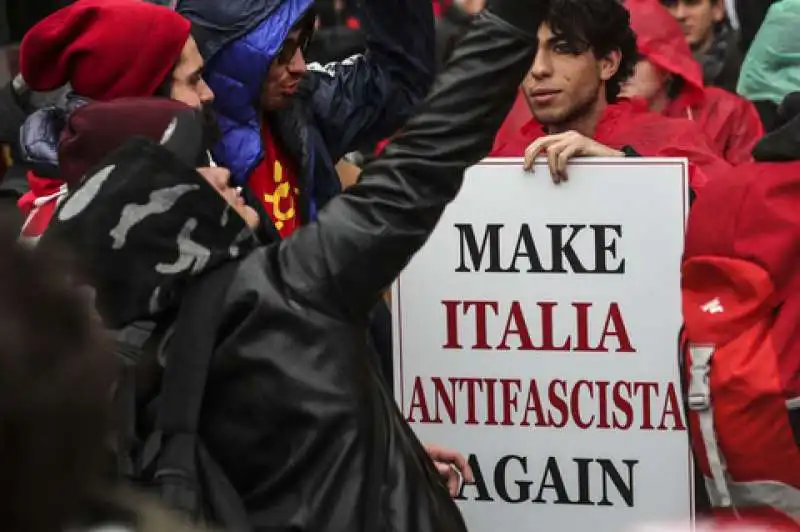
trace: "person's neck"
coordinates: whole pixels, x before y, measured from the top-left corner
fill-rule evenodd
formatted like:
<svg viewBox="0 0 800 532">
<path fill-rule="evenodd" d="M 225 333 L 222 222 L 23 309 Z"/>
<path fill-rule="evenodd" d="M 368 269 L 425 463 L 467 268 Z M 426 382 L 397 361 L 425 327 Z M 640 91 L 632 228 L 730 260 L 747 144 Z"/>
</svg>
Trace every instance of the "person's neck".
<svg viewBox="0 0 800 532">
<path fill-rule="evenodd" d="M 657 93 L 654 97 L 650 99 L 649 103 L 649 107 L 650 111 L 657 113 L 662 113 L 666 109 L 670 102 L 670 98 L 665 88 Z"/>
<path fill-rule="evenodd" d="M 714 42 L 716 35 L 716 31 L 712 28 L 708 35 L 704 40 L 692 47 L 692 51 L 696 54 L 707 54 L 710 50 Z"/>
<path fill-rule="evenodd" d="M 548 134 L 556 134 L 568 131 L 575 131 L 589 138 L 593 138 L 598 124 L 603 113 L 608 105 L 605 97 L 599 96 L 594 104 L 588 111 L 573 119 L 560 124 L 549 127 Z"/>
</svg>

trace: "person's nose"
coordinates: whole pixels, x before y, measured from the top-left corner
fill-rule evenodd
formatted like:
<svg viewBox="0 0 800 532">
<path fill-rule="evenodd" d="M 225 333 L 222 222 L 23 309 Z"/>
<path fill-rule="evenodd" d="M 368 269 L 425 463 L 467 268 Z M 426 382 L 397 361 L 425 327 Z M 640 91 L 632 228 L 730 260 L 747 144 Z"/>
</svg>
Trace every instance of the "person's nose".
<svg viewBox="0 0 800 532">
<path fill-rule="evenodd" d="M 533 78 L 539 80 L 549 77 L 552 73 L 552 63 L 547 52 L 540 47 L 540 48 L 537 52 L 530 70 L 530 73 Z"/>
<path fill-rule="evenodd" d="M 292 58 L 288 65 L 288 69 L 291 73 L 299 76 L 305 74 L 307 68 L 305 59 L 303 54 L 302 49 L 298 48 Z"/>
<path fill-rule="evenodd" d="M 199 91 L 200 95 L 200 99 L 203 104 L 209 104 L 213 102 L 215 98 L 215 94 L 205 80 L 201 80 L 200 85 Z"/>
</svg>

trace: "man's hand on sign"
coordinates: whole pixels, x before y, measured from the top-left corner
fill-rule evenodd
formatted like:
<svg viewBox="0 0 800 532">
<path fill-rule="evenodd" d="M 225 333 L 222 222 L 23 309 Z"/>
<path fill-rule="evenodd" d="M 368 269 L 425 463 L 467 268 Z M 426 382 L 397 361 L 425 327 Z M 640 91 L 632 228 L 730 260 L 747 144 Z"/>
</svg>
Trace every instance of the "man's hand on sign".
<svg viewBox="0 0 800 532">
<path fill-rule="evenodd" d="M 456 497 L 461 489 L 461 485 L 464 481 L 472 483 L 474 479 L 473 473 L 466 458 L 461 454 L 456 451 L 436 446 L 429 445 L 424 447 L 440 475 L 447 485 L 451 497 Z"/>
<path fill-rule="evenodd" d="M 541 154 L 546 155 L 553 183 L 559 183 L 568 179 L 566 169 L 569 160 L 574 157 L 625 157 L 624 152 L 610 148 L 597 142 L 574 131 L 569 131 L 562 133 L 541 137 L 535 141 L 526 149 L 524 157 L 524 169 L 533 171 L 535 158 Z"/>
</svg>

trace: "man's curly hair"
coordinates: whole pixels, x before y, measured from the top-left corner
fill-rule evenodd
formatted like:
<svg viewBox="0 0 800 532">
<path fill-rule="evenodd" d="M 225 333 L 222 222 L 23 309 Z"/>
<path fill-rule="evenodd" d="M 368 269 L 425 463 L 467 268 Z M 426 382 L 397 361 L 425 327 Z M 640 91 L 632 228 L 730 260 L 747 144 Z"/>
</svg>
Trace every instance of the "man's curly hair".
<svg viewBox="0 0 800 532">
<path fill-rule="evenodd" d="M 555 36 L 563 39 L 579 53 L 591 50 L 595 57 L 599 59 L 604 57 L 614 50 L 619 50 L 621 58 L 618 70 L 612 78 L 606 82 L 606 97 L 608 102 L 613 103 L 617 99 L 623 83 L 632 76 L 638 58 L 635 33 L 631 30 L 629 12 L 619 0 L 550 0 L 548 13 L 544 21 Z"/>
</svg>

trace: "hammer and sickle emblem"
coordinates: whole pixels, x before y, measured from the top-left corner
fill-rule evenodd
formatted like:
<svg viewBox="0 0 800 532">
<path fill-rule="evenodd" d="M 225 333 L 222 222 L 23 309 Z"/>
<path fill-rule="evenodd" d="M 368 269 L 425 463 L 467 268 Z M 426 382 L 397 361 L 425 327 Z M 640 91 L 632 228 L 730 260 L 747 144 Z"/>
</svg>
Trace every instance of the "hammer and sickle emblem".
<svg viewBox="0 0 800 532">
<path fill-rule="evenodd" d="M 279 162 L 276 161 L 274 167 L 274 182 L 281 183 L 275 190 L 273 194 L 264 194 L 264 201 L 273 205 L 273 216 L 275 220 L 275 225 L 278 230 L 282 229 L 285 221 L 292 219 L 295 215 L 294 203 L 293 198 L 289 207 L 286 211 L 282 211 L 280 206 L 282 198 L 290 198 L 290 184 L 287 182 L 283 182 L 283 169 Z"/>
</svg>

